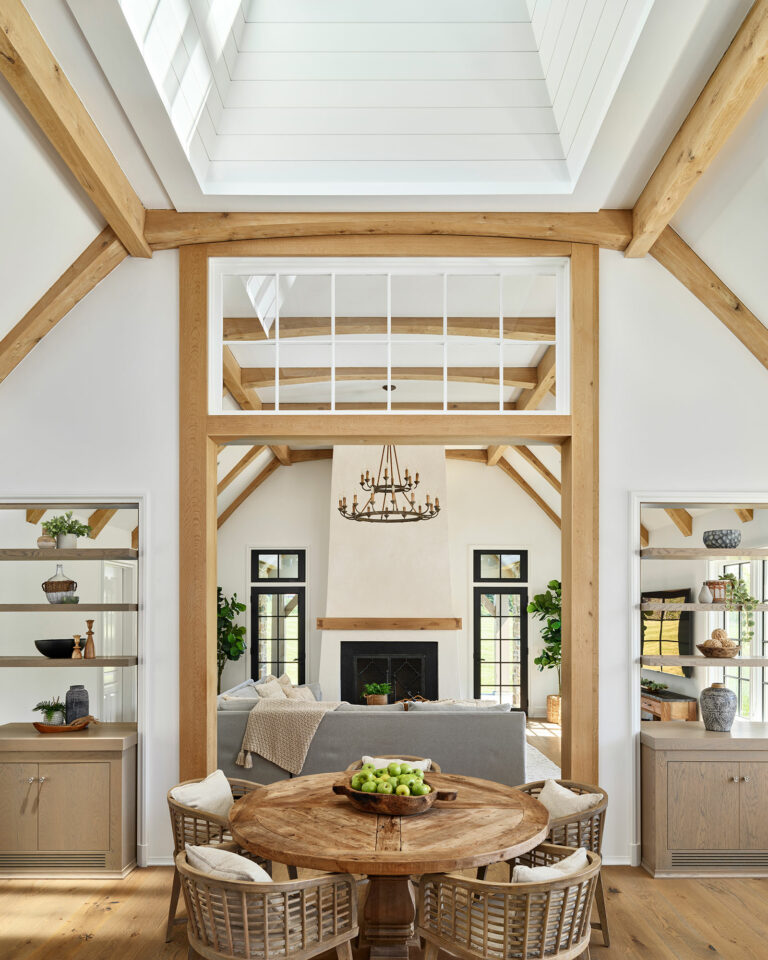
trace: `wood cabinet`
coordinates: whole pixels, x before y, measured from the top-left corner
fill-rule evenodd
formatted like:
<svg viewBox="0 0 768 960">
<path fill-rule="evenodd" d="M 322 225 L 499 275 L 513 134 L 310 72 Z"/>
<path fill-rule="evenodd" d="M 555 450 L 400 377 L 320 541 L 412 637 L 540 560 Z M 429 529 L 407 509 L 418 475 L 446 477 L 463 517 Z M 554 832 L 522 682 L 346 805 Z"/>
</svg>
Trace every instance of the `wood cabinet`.
<svg viewBox="0 0 768 960">
<path fill-rule="evenodd" d="M 136 863 L 136 763 L 137 739 L 136 724 L 101 724 L 75 734 L 38 735 L 30 724 L 7 724 L 0 727 L 0 876 L 124 876 Z"/>
<path fill-rule="evenodd" d="M 730 734 L 710 733 L 699 723 L 681 722 L 665 724 L 645 722 L 641 731 L 642 823 L 642 864 L 653 876 L 716 876 L 720 875 L 767 876 L 768 871 L 768 724 L 741 724 Z"/>
</svg>

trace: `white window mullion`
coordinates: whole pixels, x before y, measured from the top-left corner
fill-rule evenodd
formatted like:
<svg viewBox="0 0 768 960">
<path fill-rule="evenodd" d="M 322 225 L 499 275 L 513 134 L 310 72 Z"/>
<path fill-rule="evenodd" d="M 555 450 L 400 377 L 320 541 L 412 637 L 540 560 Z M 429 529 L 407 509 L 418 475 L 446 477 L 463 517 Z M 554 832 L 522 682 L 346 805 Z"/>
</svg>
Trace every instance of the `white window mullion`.
<svg viewBox="0 0 768 960">
<path fill-rule="evenodd" d="M 274 407 L 275 413 L 279 413 L 280 389 L 280 334 L 279 325 L 280 317 L 279 290 L 280 274 L 274 274 L 275 318 L 275 386 Z"/>
<path fill-rule="evenodd" d="M 387 409 L 388 414 L 391 410 L 392 396 L 392 380 L 391 376 L 392 366 L 392 332 L 391 279 L 391 274 L 387 272 L 386 279 L 387 313 Z"/>
<path fill-rule="evenodd" d="M 448 275 L 443 272 L 443 410 L 447 412 L 448 406 Z"/>
</svg>

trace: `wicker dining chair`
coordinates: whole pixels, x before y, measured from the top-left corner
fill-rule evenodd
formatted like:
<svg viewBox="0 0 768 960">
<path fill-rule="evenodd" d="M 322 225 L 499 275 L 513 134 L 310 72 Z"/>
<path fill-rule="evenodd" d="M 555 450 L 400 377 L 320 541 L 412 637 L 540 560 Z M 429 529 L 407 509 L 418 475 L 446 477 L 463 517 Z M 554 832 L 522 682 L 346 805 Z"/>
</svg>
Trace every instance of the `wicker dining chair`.
<svg viewBox="0 0 768 960">
<path fill-rule="evenodd" d="M 414 761 L 422 761 L 427 758 L 415 756 L 399 755 L 380 755 L 377 759 L 395 760 Z M 357 770 L 361 769 L 362 765 L 362 758 L 349 765 L 345 770 L 346 773 L 353 773 Z M 433 772 L 438 774 L 442 772 L 441 767 L 432 759 L 430 769 L 427 773 Z"/>
<path fill-rule="evenodd" d="M 608 795 L 601 787 L 568 780 L 555 781 L 577 794 L 600 794 L 602 798 L 598 804 L 582 812 L 550 820 L 548 839 L 551 843 L 574 847 L 583 847 L 601 856 L 605 818 L 608 802 Z M 610 939 L 602 875 L 598 874 L 595 898 L 599 921 L 592 923 L 592 927 L 601 932 L 605 947 L 610 946 Z M 517 787 L 537 799 L 546 781 L 536 781 Z M 512 867 L 510 862 L 510 877 Z"/>
<path fill-rule="evenodd" d="M 228 818 L 203 810 L 189 807 L 175 800 L 169 791 L 167 795 L 174 843 L 174 859 L 184 848 L 187 843 L 192 845 L 228 843 L 232 841 Z M 180 889 L 180 881 L 178 873 L 175 869 L 173 880 L 166 933 L 166 943 L 171 940 L 174 925 L 186 922 L 186 918 L 176 918 Z M 235 801 L 259 788 L 261 784 L 242 779 L 228 778 Z M 252 857 L 272 875 L 272 863 L 263 859 Z M 295 866 L 288 866 L 289 879 L 297 880 L 297 870 Z M 199 779 L 186 781 L 177 786 L 201 782 Z"/>
<path fill-rule="evenodd" d="M 522 960 L 569 960 L 583 955 L 589 960 L 590 916 L 601 861 L 597 854 L 587 850 L 588 866 L 577 874 L 559 879 L 534 883 L 495 883 L 453 875 L 432 874 L 423 876 L 419 886 L 418 933 L 426 943 L 425 960 L 437 960 L 440 949 L 467 960 L 488 960 L 514 958 Z M 544 843 L 525 856 L 526 865 L 548 866 L 575 852 L 573 848 Z"/>
<path fill-rule="evenodd" d="M 191 867 L 183 850 L 175 857 L 176 871 L 180 878 L 188 916 L 189 959 L 198 955 L 210 960 L 304 960 L 335 948 L 338 960 L 352 960 L 351 940 L 357 935 L 357 892 L 354 878 L 347 874 L 328 874 L 300 881 L 264 883 L 218 879 Z"/>
</svg>

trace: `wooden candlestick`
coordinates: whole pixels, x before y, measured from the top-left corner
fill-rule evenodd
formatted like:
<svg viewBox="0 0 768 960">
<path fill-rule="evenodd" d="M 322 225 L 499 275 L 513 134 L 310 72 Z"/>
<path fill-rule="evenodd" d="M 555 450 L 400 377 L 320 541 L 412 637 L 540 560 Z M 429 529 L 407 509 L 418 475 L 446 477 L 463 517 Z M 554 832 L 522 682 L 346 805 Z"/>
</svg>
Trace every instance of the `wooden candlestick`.
<svg viewBox="0 0 768 960">
<path fill-rule="evenodd" d="M 81 635 L 72 635 L 75 642 L 72 654 L 72 659 L 81 659 L 83 656 L 82 652 L 80 648 L 80 643 Z"/>
<path fill-rule="evenodd" d="M 89 620 L 86 620 L 87 630 L 87 638 L 84 650 L 84 658 L 89 659 L 95 658 L 95 650 L 93 636 L 93 625 L 95 621 L 93 619 Z"/>
</svg>

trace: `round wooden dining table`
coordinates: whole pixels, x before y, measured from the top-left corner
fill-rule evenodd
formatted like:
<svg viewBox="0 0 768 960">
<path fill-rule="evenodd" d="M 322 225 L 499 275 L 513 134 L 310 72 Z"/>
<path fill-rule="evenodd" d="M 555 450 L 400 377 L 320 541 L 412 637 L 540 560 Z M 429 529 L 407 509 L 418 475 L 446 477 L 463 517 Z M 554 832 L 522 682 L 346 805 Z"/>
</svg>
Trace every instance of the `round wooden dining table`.
<svg viewBox="0 0 768 960">
<path fill-rule="evenodd" d="M 449 774 L 427 774 L 427 781 L 437 790 L 456 791 L 455 801 L 436 801 L 427 813 L 417 816 L 383 816 L 357 810 L 347 797 L 333 793 L 334 783 L 348 782 L 349 773 L 325 773 L 276 782 L 251 792 L 235 803 L 230 817 L 232 836 L 243 848 L 266 859 L 312 869 L 368 875 L 370 882 L 364 910 L 364 934 L 372 958 L 408 958 L 408 943 L 413 940 L 416 915 L 412 876 L 468 869 L 516 857 L 543 842 L 548 831 L 549 813 L 537 800 L 516 789 L 495 782 Z"/>
</svg>

